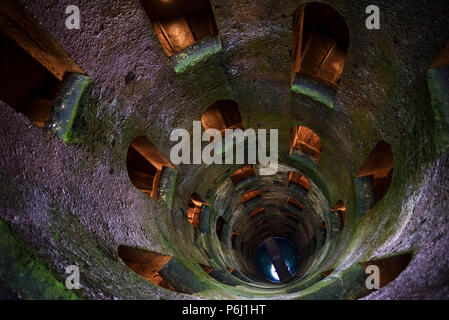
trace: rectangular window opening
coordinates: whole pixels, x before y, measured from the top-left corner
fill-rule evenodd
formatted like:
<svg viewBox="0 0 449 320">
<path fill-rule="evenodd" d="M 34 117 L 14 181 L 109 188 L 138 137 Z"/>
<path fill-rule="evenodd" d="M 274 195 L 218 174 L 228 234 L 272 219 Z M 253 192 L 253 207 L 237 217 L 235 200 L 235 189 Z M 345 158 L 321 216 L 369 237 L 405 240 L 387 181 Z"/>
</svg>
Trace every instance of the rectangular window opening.
<svg viewBox="0 0 449 320">
<path fill-rule="evenodd" d="M 154 284 L 169 290 L 176 291 L 173 286 L 168 283 L 158 272 L 172 259 L 172 256 L 164 255 L 141 249 L 125 246 L 119 246 L 118 253 L 119 256 L 128 267 L 137 274 Z"/>
<path fill-rule="evenodd" d="M 49 120 L 50 112 L 53 106 L 54 100 L 61 83 L 58 79 L 43 66 L 16 43 L 0 31 L 0 68 L 2 76 L 0 82 L 0 99 L 4 101 L 18 112 L 23 114 L 39 127 L 44 127 L 45 123 Z"/>
<path fill-rule="evenodd" d="M 197 41 L 201 41 L 218 33 L 212 8 L 209 0 L 173 0 L 169 1 L 153 0 L 140 0 L 143 7 L 152 24 L 161 44 L 163 49 L 167 56 L 172 56 L 196 43 Z"/>
<path fill-rule="evenodd" d="M 256 175 L 255 171 L 252 165 L 249 165 L 239 169 L 232 174 L 230 178 L 234 185 L 236 185 L 240 182 L 248 178 Z"/>
<path fill-rule="evenodd" d="M 187 214 L 188 220 L 196 229 L 199 225 L 201 208 L 204 206 L 202 205 L 208 205 L 206 202 L 202 201 L 196 193 L 194 193 L 190 198 L 189 200 Z"/>
<path fill-rule="evenodd" d="M 256 199 L 261 198 L 261 194 L 259 190 L 254 190 L 246 193 L 241 197 L 241 202 L 244 204 L 248 204 L 249 201 L 252 201 Z"/>
<path fill-rule="evenodd" d="M 0 6 L 0 24 L 2 28 L 0 32 L 0 70 L 1 74 L 0 87 L 0 99 L 18 112 L 23 114 L 32 122 L 40 127 L 44 127 L 49 118 L 54 105 L 54 101 L 65 76 L 71 73 L 86 74 L 60 46 L 52 36 L 45 31 L 35 19 L 30 16 L 19 1 L 1 1 Z"/>
</svg>

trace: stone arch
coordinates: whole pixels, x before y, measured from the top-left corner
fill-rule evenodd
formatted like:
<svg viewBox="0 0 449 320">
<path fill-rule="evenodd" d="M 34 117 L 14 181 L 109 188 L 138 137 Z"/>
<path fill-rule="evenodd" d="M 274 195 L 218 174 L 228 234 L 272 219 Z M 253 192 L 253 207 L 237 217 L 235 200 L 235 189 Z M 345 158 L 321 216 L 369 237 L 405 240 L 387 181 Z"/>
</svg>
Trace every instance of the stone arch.
<svg viewBox="0 0 449 320">
<path fill-rule="evenodd" d="M 216 129 L 220 131 L 224 136 L 225 132 L 225 129 L 236 129 L 238 128 L 243 129 L 243 125 L 238 105 L 235 101 L 231 100 L 219 100 L 208 107 L 202 116 L 201 121 L 204 129 Z"/>
<path fill-rule="evenodd" d="M 331 87 L 337 89 L 340 78 L 342 73 L 349 44 L 349 30 L 344 20 L 336 10 L 326 4 L 315 2 L 310 2 L 300 6 L 295 13 L 294 18 L 294 43 L 293 66 L 293 77 L 298 74 L 306 76 Z"/>
<path fill-rule="evenodd" d="M 379 141 L 374 148 L 356 175 L 357 178 L 367 177 L 372 184 L 375 193 L 372 207 L 380 201 L 387 193 L 391 183 L 393 174 L 393 153 L 390 145 L 384 141 Z"/>
<path fill-rule="evenodd" d="M 172 56 L 192 46 L 197 42 L 217 34 L 218 32 L 213 11 L 209 0 L 190 0 L 176 1 L 163 3 L 159 0 L 140 0 L 143 7 L 152 24 L 164 51 L 167 56 Z"/>
<path fill-rule="evenodd" d="M 291 143 L 290 154 L 297 153 L 306 155 L 313 160 L 318 161 L 321 155 L 322 143 L 320 138 L 315 132 L 308 128 L 304 126 L 294 126 L 291 131 L 292 138 L 291 139 Z"/>
<path fill-rule="evenodd" d="M 172 256 L 164 255 L 146 250 L 120 245 L 118 249 L 118 255 L 127 266 L 134 272 L 154 284 L 173 291 L 176 291 L 171 284 L 170 284 L 161 276 L 159 272 L 172 258 Z"/>
<path fill-rule="evenodd" d="M 170 208 L 173 197 L 176 178 L 177 173 L 173 166 L 165 157 L 147 138 L 141 136 L 133 139 L 128 148 L 126 162 L 129 178 L 134 186 L 150 196 L 150 197 L 163 203 Z"/>
<path fill-rule="evenodd" d="M 194 193 L 190 198 L 188 204 L 187 217 L 189 222 L 196 228 L 199 226 L 200 220 L 201 210 L 204 205 L 208 205 L 208 204 L 199 198 L 198 194 Z"/>
</svg>

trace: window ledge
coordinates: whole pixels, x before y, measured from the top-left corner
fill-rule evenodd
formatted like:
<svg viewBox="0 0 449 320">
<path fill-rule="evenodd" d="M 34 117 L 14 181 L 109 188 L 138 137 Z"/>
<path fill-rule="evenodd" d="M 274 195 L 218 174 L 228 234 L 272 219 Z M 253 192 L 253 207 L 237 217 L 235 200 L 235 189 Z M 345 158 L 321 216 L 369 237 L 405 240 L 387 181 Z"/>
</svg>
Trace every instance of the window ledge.
<svg viewBox="0 0 449 320">
<path fill-rule="evenodd" d="M 159 182 L 158 197 L 160 203 L 164 205 L 170 209 L 172 208 L 173 201 L 176 185 L 177 175 L 177 171 L 176 169 L 164 166 L 161 175 Z"/>
<path fill-rule="evenodd" d="M 199 224 L 199 229 L 201 233 L 209 233 L 210 225 L 210 217 L 212 209 L 211 206 L 205 205 L 203 205 L 200 211 Z"/>
<path fill-rule="evenodd" d="M 62 85 L 55 100 L 55 102 L 50 114 L 49 120 L 46 124 L 46 129 L 53 133 L 58 137 L 67 142 L 73 142 L 75 138 L 72 129 L 77 116 L 82 112 L 82 97 L 87 90 L 91 82 L 89 77 L 85 75 L 76 73 L 69 73 L 63 80 Z"/>
<path fill-rule="evenodd" d="M 200 62 L 217 53 L 221 51 L 222 47 L 220 39 L 217 34 L 202 41 L 197 42 L 188 48 L 187 48 L 173 56 L 171 59 L 176 73 L 182 73 Z"/>
<path fill-rule="evenodd" d="M 449 146 L 449 73 L 449 66 L 441 67 L 432 68 L 427 71 L 427 82 L 430 93 L 433 113 L 436 124 L 435 132 L 435 136 L 437 139 L 437 151 L 440 153 L 444 152 Z"/>
<path fill-rule="evenodd" d="M 291 89 L 293 92 L 307 96 L 320 103 L 324 104 L 330 108 L 334 108 L 334 101 L 336 90 L 326 85 L 320 83 L 314 80 L 304 76 L 300 75 L 296 75 Z"/>
</svg>

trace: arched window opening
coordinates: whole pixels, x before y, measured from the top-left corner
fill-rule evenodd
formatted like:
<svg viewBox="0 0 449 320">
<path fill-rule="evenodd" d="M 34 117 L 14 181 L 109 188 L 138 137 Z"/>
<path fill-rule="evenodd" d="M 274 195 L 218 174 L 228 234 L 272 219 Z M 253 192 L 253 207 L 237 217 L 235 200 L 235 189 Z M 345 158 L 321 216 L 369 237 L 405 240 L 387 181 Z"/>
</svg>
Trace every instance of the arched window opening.
<svg viewBox="0 0 449 320">
<path fill-rule="evenodd" d="M 253 219 L 260 214 L 264 213 L 265 211 L 265 209 L 263 208 L 257 208 L 259 209 L 255 209 L 250 212 L 249 216 L 252 220 Z"/>
<path fill-rule="evenodd" d="M 311 2 L 300 6 L 295 13 L 294 20 L 294 52 L 292 58 L 292 83 L 297 75 L 305 76 L 330 87 L 336 90 L 338 86 L 343 70 L 346 56 L 349 45 L 349 32 L 346 24 L 344 20 L 336 10 L 326 4 L 315 2 Z"/>
<path fill-rule="evenodd" d="M 159 198 L 158 193 L 161 174 L 165 167 L 174 168 L 157 149 L 144 137 L 136 137 L 131 143 L 128 149 L 127 157 L 126 161 L 129 177 L 134 186 L 151 197 L 156 200 Z"/>
<path fill-rule="evenodd" d="M 26 116 L 39 127 L 44 127 L 45 123 L 49 120 L 50 112 L 53 106 L 53 103 L 61 82 L 50 72 L 16 43 L 0 31 L 0 45 L 2 49 L 0 53 L 1 72 L 0 99 L 19 112 Z"/>
<path fill-rule="evenodd" d="M 291 197 L 288 197 L 286 200 L 287 207 L 293 209 L 295 210 L 293 211 L 301 212 L 303 210 L 304 206 L 297 200 Z"/>
<path fill-rule="evenodd" d="M 245 205 L 246 205 L 251 201 L 253 201 L 261 198 L 261 192 L 258 190 L 254 190 L 252 191 L 246 192 L 241 198 L 241 202 Z"/>
<path fill-rule="evenodd" d="M 0 83 L 0 99 L 18 112 L 23 114 L 32 122 L 40 127 L 44 127 L 46 123 L 50 120 L 50 114 L 53 109 L 56 97 L 62 86 L 64 74 L 68 75 L 73 70 L 83 72 L 73 62 L 68 56 L 57 57 L 70 65 L 64 65 L 50 54 L 42 54 L 42 48 L 36 49 L 36 41 L 43 40 L 33 32 L 34 36 L 39 39 L 30 40 L 26 30 L 21 28 L 8 26 L 5 30 L 0 31 L 0 68 L 1 72 Z M 73 110 L 72 104 L 66 102 L 65 109 L 65 114 L 69 110 L 75 114 L 76 110 Z M 71 123 L 59 129 L 60 131 L 71 130 Z M 48 51 L 57 50 L 52 47 L 44 46 Z M 12 34 L 15 37 L 10 37 L 8 33 Z M 1 17 L 0 22 L 5 18 Z M 5 8 L 0 8 L 0 12 Z M 30 41 L 33 45 L 28 45 Z M 22 34 L 26 32 L 26 36 Z"/>
<path fill-rule="evenodd" d="M 355 177 L 371 177 L 373 182 L 375 193 L 375 200 L 374 205 L 384 197 L 388 190 L 392 180 L 393 170 L 393 153 L 390 145 L 384 141 L 379 141 Z"/>
<path fill-rule="evenodd" d="M 26 116 L 32 123 L 53 133 L 64 141 L 71 142 L 74 138 L 72 130 L 75 121 L 83 106 L 82 97 L 89 87 L 90 79 L 48 32 L 31 16 L 19 1 L 0 1 L 0 8 L 0 80 L 0 99 L 18 112 Z"/>
<path fill-rule="evenodd" d="M 379 284 L 380 288 L 384 287 L 394 280 L 407 268 L 411 261 L 414 256 L 410 253 L 400 254 L 402 255 L 393 256 L 388 258 L 371 261 L 365 262 L 360 264 L 365 271 L 369 265 L 376 265 L 379 269 Z"/>
<path fill-rule="evenodd" d="M 256 175 L 253 165 L 248 165 L 237 170 L 230 176 L 231 180 L 234 185 L 237 185 L 246 180 L 252 177 L 255 177 Z"/>
<path fill-rule="evenodd" d="M 190 197 L 188 204 L 188 208 L 187 213 L 188 221 L 196 228 L 199 226 L 201 209 L 204 205 L 208 205 L 207 202 L 202 201 L 199 196 L 195 193 Z"/>
<path fill-rule="evenodd" d="M 222 239 L 222 234 L 223 228 L 226 223 L 226 222 L 221 216 L 217 218 L 216 229 L 217 238 L 220 240 Z"/>
<path fill-rule="evenodd" d="M 171 256 L 158 254 L 150 251 L 130 247 L 121 245 L 118 249 L 118 255 L 128 267 L 136 273 L 154 284 L 173 291 L 176 291 L 173 286 L 166 281 L 158 272 L 173 258 Z"/>
<path fill-rule="evenodd" d="M 320 157 L 322 147 L 322 143 L 318 135 L 308 128 L 303 126 L 296 126 L 292 128 L 292 137 L 290 153 L 296 152 L 300 154 L 305 154 L 314 160 L 318 161 Z"/>
<path fill-rule="evenodd" d="M 214 269 L 213 267 L 205 265 L 200 263 L 200 267 L 208 274 L 210 274 Z"/>
<path fill-rule="evenodd" d="M 307 178 L 298 172 L 292 171 L 291 170 L 288 174 L 288 187 L 293 187 L 294 189 L 298 189 L 305 193 L 310 189 L 310 184 Z"/>
<path fill-rule="evenodd" d="M 243 124 L 241 118 L 240 112 L 238 106 L 236 102 L 231 100 L 219 100 L 207 108 L 207 110 L 203 114 L 201 120 L 204 129 L 216 129 L 220 131 L 223 136 L 225 135 L 225 129 L 243 129 Z"/>
<path fill-rule="evenodd" d="M 218 33 L 213 12 L 210 1 L 206 0 L 178 0 L 170 1 L 150 0 L 140 0 L 143 7 L 150 20 L 162 46 L 163 49 L 167 56 L 172 56 L 196 43 L 217 34 Z"/>
</svg>

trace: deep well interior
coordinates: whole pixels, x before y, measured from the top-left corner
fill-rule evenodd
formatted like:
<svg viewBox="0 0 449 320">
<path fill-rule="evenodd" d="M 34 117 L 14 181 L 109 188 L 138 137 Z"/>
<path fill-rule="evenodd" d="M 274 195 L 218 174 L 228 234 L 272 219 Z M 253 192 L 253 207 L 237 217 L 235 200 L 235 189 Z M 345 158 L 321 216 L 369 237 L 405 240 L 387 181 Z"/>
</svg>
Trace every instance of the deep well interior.
<svg viewBox="0 0 449 320">
<path fill-rule="evenodd" d="M 380 10 L 380 29 L 368 30 L 365 23 L 369 1 L 331 0 L 312 2 L 300 0 L 228 0 L 196 1 L 164 0 L 76 1 L 80 11 L 80 29 L 66 28 L 66 0 L 1 1 L 0 7 L 0 50 L 0 298 L 7 299 L 427 299 L 449 298 L 449 41 L 449 1 L 375 1 Z M 193 137 L 194 120 L 224 136 L 226 129 L 278 129 L 279 165 L 276 174 L 262 175 L 262 164 L 174 164 L 170 156 L 174 141 L 169 141 L 172 131 L 182 127 Z M 65 289 L 67 266 L 79 266 L 81 287 L 77 290 Z M 380 290 L 366 288 L 367 267 L 375 264 L 380 270 Z"/>
</svg>

